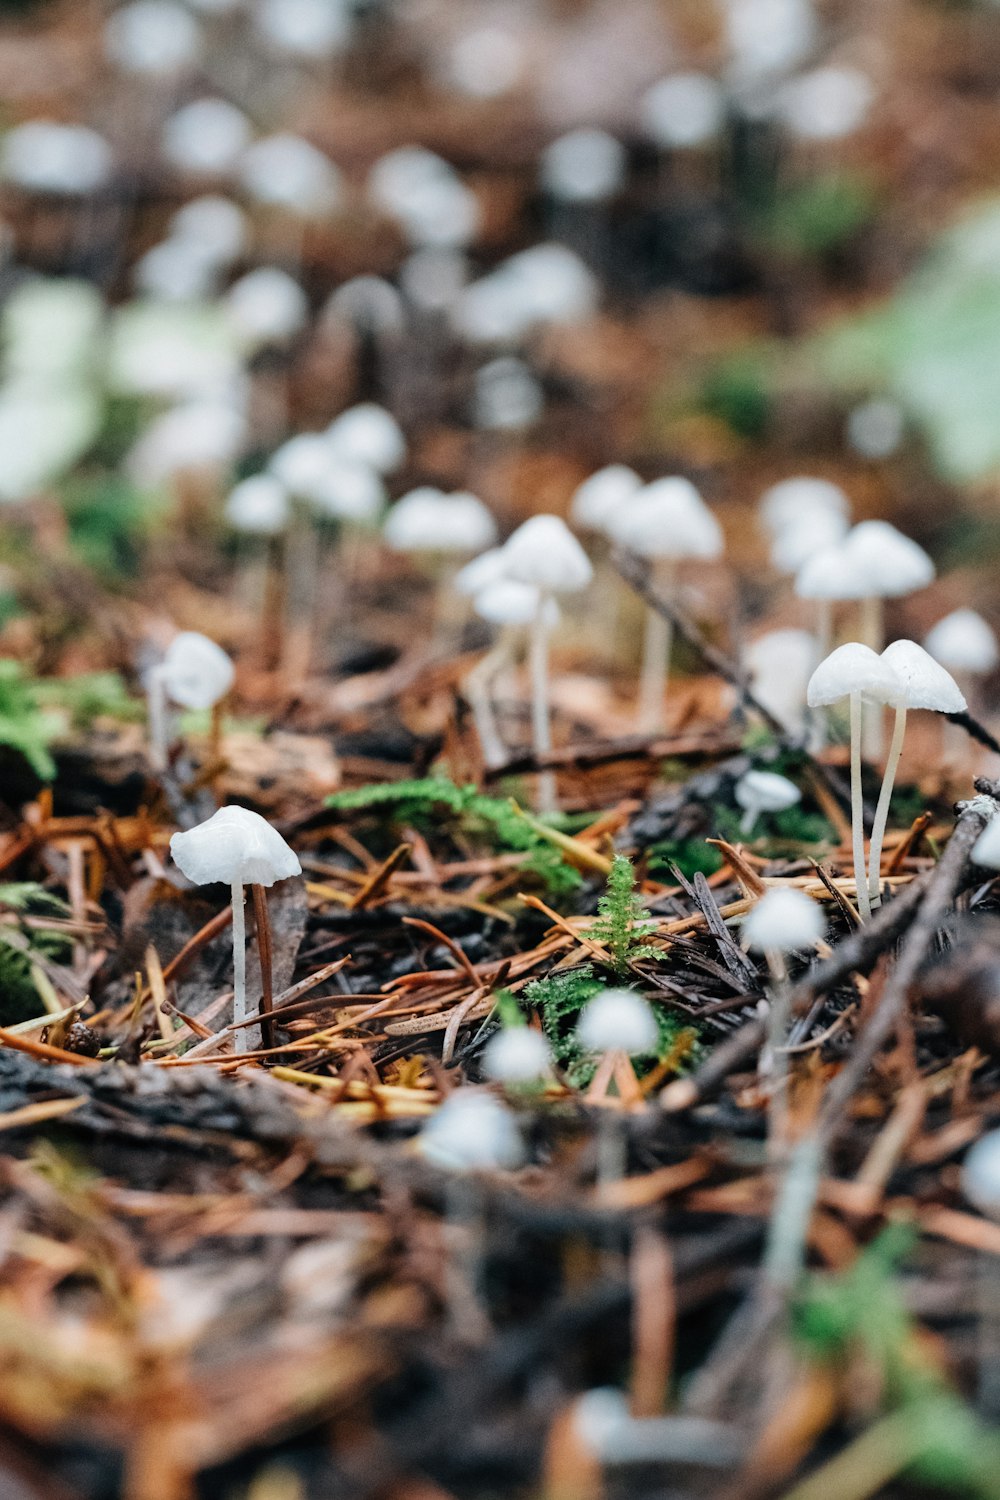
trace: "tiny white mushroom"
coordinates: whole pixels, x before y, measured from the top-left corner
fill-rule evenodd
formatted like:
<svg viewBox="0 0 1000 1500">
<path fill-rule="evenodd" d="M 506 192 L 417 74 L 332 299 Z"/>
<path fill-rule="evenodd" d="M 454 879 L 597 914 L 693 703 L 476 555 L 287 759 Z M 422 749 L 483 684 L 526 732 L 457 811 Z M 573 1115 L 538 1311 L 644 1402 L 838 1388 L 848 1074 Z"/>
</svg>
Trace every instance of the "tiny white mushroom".
<svg viewBox="0 0 1000 1500">
<path fill-rule="evenodd" d="M 634 500 L 642 488 L 642 481 L 632 469 L 622 464 L 611 464 L 593 473 L 577 487 L 571 498 L 570 517 L 574 524 L 582 530 L 606 534 L 620 508 Z"/>
<path fill-rule="evenodd" d="M 539 592 L 532 632 L 531 656 L 533 746 L 536 756 L 545 757 L 552 749 L 549 691 L 549 631 L 546 618 L 550 602 L 554 595 L 579 592 L 587 587 L 593 576 L 591 564 L 579 542 L 560 518 L 554 515 L 537 515 L 522 524 L 509 539 L 505 549 L 508 576 L 518 582 L 535 587 Z M 554 811 L 556 795 L 555 773 L 543 771 L 538 780 L 538 804 L 540 812 Z"/>
<path fill-rule="evenodd" d="M 725 118 L 726 100 L 722 84 L 708 75 L 696 72 L 678 72 L 662 79 L 651 87 L 639 101 L 640 118 L 644 133 L 660 149 L 694 149 L 705 145 L 720 133 Z"/>
<path fill-rule="evenodd" d="M 657 1045 L 658 1031 L 655 1015 L 650 1005 L 634 991 L 622 988 L 602 990 L 583 1006 L 576 1029 L 576 1038 L 583 1050 L 598 1054 L 621 1052 L 630 1057 L 650 1053 Z"/>
<path fill-rule="evenodd" d="M 406 442 L 401 429 L 391 413 L 374 403 L 361 403 L 341 413 L 327 429 L 326 438 L 339 455 L 352 462 L 365 464 L 380 474 L 389 474 L 399 468 L 406 456 Z"/>
<path fill-rule="evenodd" d="M 505 1085 L 515 1085 L 532 1083 L 544 1078 L 551 1068 L 552 1060 L 551 1050 L 543 1035 L 532 1027 L 525 1025 L 518 1025 L 504 1028 L 491 1039 L 483 1052 L 482 1065 L 485 1076 Z"/>
<path fill-rule="evenodd" d="M 240 180 L 247 193 L 257 202 L 265 206 L 286 210 L 302 219 L 313 218 L 336 211 L 340 206 L 343 192 L 340 173 L 327 156 L 302 137 L 282 132 L 257 141 L 244 152 L 240 164 Z"/>
<path fill-rule="evenodd" d="M 185 105 L 169 118 L 164 126 L 161 147 L 164 158 L 178 170 L 197 176 L 221 176 L 230 172 L 252 139 L 253 129 L 247 116 L 229 101 L 218 98 L 202 98 Z"/>
<path fill-rule="evenodd" d="M 801 801 L 801 792 L 788 778 L 777 773 L 758 770 L 748 770 L 737 782 L 734 789 L 734 796 L 739 806 L 745 810 L 739 831 L 746 836 L 750 835 L 761 813 L 770 813 L 784 811 Z"/>
<path fill-rule="evenodd" d="M 891 666 L 862 643 L 852 642 L 839 647 L 821 662 L 810 679 L 807 690 L 807 703 L 812 708 L 827 707 L 847 696 L 850 706 L 852 837 L 856 898 L 862 919 L 867 920 L 871 913 L 864 847 L 861 738 L 862 728 L 862 705 L 866 701 L 881 705 L 891 701 L 900 688 Z"/>
<path fill-rule="evenodd" d="M 228 523 L 235 531 L 266 537 L 278 535 L 285 529 L 289 516 L 289 499 L 286 486 L 276 477 L 266 473 L 249 477 L 236 484 L 227 497 L 224 514 Z"/>
<path fill-rule="evenodd" d="M 769 1117 L 771 1145 L 779 1151 L 784 1143 L 787 1102 L 784 1091 L 787 1077 L 787 1055 L 780 1050 L 786 1042 L 790 1002 L 786 956 L 811 947 L 824 935 L 826 925 L 821 907 L 806 894 L 794 888 L 774 887 L 767 891 L 750 911 L 743 924 L 742 934 L 745 946 L 765 955 L 770 978 L 767 1012 L 767 1042 L 761 1060 L 761 1071 L 771 1082 Z"/>
<path fill-rule="evenodd" d="M 902 750 L 908 710 L 925 709 L 946 714 L 961 712 L 967 708 L 966 699 L 951 674 L 914 641 L 901 640 L 892 643 L 882 654 L 881 660 L 893 673 L 898 683 L 897 692 L 887 700 L 895 709 L 895 722 L 873 825 L 869 857 L 869 888 L 872 906 L 880 905 L 880 874 L 882 846 L 895 776 Z"/>
<path fill-rule="evenodd" d="M 611 197 L 620 187 L 625 174 L 626 154 L 621 142 L 607 132 L 598 128 L 584 127 L 572 131 L 556 139 L 543 151 L 541 159 L 541 178 L 543 187 L 556 199 L 572 203 L 599 203 Z"/>
<path fill-rule="evenodd" d="M 501 672 L 515 663 L 526 627 L 533 625 L 538 607 L 539 591 L 534 586 L 520 583 L 497 572 L 496 557 L 503 566 L 503 549 L 495 549 L 494 553 L 484 554 L 468 567 L 480 565 L 478 571 L 484 576 L 494 574 L 473 596 L 473 609 L 480 618 L 499 627 L 499 637 L 494 645 L 465 677 L 465 688 L 473 713 L 485 762 L 490 767 L 502 764 L 506 751 L 497 726 L 493 703 L 493 684 Z M 556 601 L 550 598 L 547 603 L 545 620 L 546 628 L 552 630 L 559 624 L 560 612 Z"/>
<path fill-rule="evenodd" d="M 167 705 L 170 701 L 190 710 L 202 710 L 214 707 L 230 691 L 234 678 L 233 663 L 225 651 L 207 637 L 197 632 L 184 631 L 178 634 L 170 644 L 161 663 L 149 673 L 148 694 L 152 764 L 159 771 L 167 765 Z"/>
<path fill-rule="evenodd" d="M 147 77 L 165 77 L 193 68 L 202 50 L 201 28 L 187 10 L 172 0 L 134 0 L 113 13 L 105 25 L 104 38 L 106 54 L 124 72 Z"/>
<path fill-rule="evenodd" d="M 971 858 L 978 864 L 991 869 L 1000 870 L 1000 817 L 993 817 L 987 824 L 971 851 Z"/>
<path fill-rule="evenodd" d="M 490 1093 L 472 1088 L 461 1088 L 449 1095 L 421 1131 L 418 1140 L 421 1153 L 437 1166 L 456 1172 L 510 1170 L 520 1165 L 524 1158 L 524 1146 L 516 1121 L 504 1104 Z"/>
<path fill-rule="evenodd" d="M 192 830 L 174 833 L 170 842 L 171 854 L 183 874 L 197 885 L 227 883 L 231 889 L 233 920 L 234 996 L 233 1023 L 245 1021 L 247 1008 L 245 950 L 244 887 L 250 885 L 269 887 L 278 881 L 301 875 L 298 857 L 277 831 L 258 814 L 242 807 L 226 806 Z M 235 1033 L 234 1048 L 238 1053 L 248 1050 L 247 1029 L 241 1026 Z"/>
<path fill-rule="evenodd" d="M 924 646 L 931 656 L 952 673 L 976 712 L 981 705 L 981 680 L 994 672 L 1000 660 L 997 637 L 989 623 L 977 612 L 969 608 L 959 608 L 937 622 L 925 637 Z M 942 749 L 945 760 L 957 761 L 964 758 L 968 742 L 965 732 L 961 727 L 946 722 L 943 726 Z"/>
<path fill-rule="evenodd" d="M 102 136 L 87 127 L 44 120 L 32 120 L 15 127 L 5 134 L 0 149 L 0 173 L 5 179 L 30 192 L 78 197 L 94 192 L 104 184 L 110 176 L 113 162 L 111 148 Z"/>
<path fill-rule="evenodd" d="M 693 484 L 684 477 L 673 476 L 652 482 L 631 499 L 608 524 L 613 540 L 628 550 L 652 561 L 658 583 L 668 592 L 675 590 L 678 566 L 685 561 L 717 559 L 724 547 L 720 526 Z M 657 733 L 663 729 L 672 635 L 671 621 L 648 605 L 638 704 L 638 728 L 644 733 Z"/>
<path fill-rule="evenodd" d="M 994 1129 L 981 1136 L 966 1154 L 962 1167 L 962 1188 L 966 1197 L 982 1214 L 993 1220 L 1000 1220 L 1000 1130 Z M 974 849 L 973 858 L 977 857 Z"/>
<path fill-rule="evenodd" d="M 276 267 L 260 267 L 237 280 L 225 295 L 224 305 L 235 330 L 248 352 L 267 346 L 286 343 L 300 333 L 307 320 L 309 308 L 306 294 L 296 280 L 286 272 Z"/>
</svg>

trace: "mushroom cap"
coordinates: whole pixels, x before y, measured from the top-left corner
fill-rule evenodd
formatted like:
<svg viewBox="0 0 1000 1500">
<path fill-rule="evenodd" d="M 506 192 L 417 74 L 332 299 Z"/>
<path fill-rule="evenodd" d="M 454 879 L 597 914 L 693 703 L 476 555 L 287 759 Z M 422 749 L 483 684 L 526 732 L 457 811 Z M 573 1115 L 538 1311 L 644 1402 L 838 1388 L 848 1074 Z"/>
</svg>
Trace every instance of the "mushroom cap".
<svg viewBox="0 0 1000 1500">
<path fill-rule="evenodd" d="M 600 202 L 612 196 L 621 186 L 626 166 L 626 152 L 621 142 L 603 129 L 582 126 L 559 137 L 542 152 L 540 167 L 542 186 L 555 198 L 568 202 L 585 203 Z"/>
<path fill-rule="evenodd" d="M 260 35 L 276 49 L 290 56 L 312 59 L 330 58 L 348 43 L 351 32 L 351 10 L 346 4 L 331 4 L 329 0 L 264 0 L 256 9 L 254 24 Z"/>
<path fill-rule="evenodd" d="M 220 194 L 205 194 L 189 201 L 173 214 L 168 225 L 171 239 L 194 242 L 220 265 L 230 264 L 242 255 L 248 243 L 249 231 L 247 216 L 235 202 Z"/>
<path fill-rule="evenodd" d="M 277 267 L 260 267 L 243 276 L 231 286 L 224 300 L 230 318 L 240 336 L 251 346 L 287 341 L 300 332 L 308 319 L 309 305 L 305 292 L 294 278 Z"/>
<path fill-rule="evenodd" d="M 503 547 L 497 546 L 488 549 L 474 558 L 461 569 L 453 581 L 454 589 L 461 595 L 468 597 L 475 596 L 493 584 L 506 578 L 506 555 Z"/>
<path fill-rule="evenodd" d="M 848 558 L 856 570 L 855 588 L 852 593 L 842 597 L 900 597 L 928 585 L 935 576 L 934 564 L 928 555 L 918 544 L 885 521 L 871 520 L 859 523 L 847 535 L 844 545 Z"/>
<path fill-rule="evenodd" d="M 505 546 L 508 576 L 519 582 L 532 585 L 548 593 L 576 593 L 587 587 L 593 576 L 592 567 L 581 545 L 560 517 L 548 513 L 529 518 L 512 534 Z"/>
<path fill-rule="evenodd" d="M 971 851 L 971 857 L 974 862 L 990 869 L 1000 870 L 1000 817 L 993 817 L 987 824 Z"/>
<path fill-rule="evenodd" d="M 571 499 L 570 516 L 574 524 L 584 530 L 603 532 L 607 530 L 619 508 L 634 499 L 642 487 L 642 481 L 632 469 L 622 464 L 611 464 L 594 472 L 576 488 Z"/>
<path fill-rule="evenodd" d="M 816 638 L 809 632 L 796 629 L 783 629 L 764 633 L 749 644 L 745 659 L 751 674 L 751 688 L 756 699 L 789 729 L 800 729 L 804 718 L 807 684 L 817 663 L 818 645 Z"/>
<path fill-rule="evenodd" d="M 809 680 L 806 696 L 808 707 L 826 706 L 859 691 L 865 701 L 884 704 L 895 702 L 900 690 L 900 682 L 891 665 L 867 646 L 858 642 L 849 642 L 837 648 L 818 665 Z"/>
<path fill-rule="evenodd" d="M 804 513 L 801 518 L 789 523 L 774 535 L 770 551 L 771 565 L 782 573 L 796 575 L 811 556 L 837 546 L 844 540 L 847 530 L 847 520 L 832 510 L 823 509 L 811 514 Z"/>
<path fill-rule="evenodd" d="M 839 66 L 824 66 L 805 73 L 787 82 L 779 91 L 777 103 L 779 116 L 789 130 L 803 139 L 832 140 L 852 134 L 863 124 L 873 102 L 875 90 L 868 75 L 853 67 Z"/>
<path fill-rule="evenodd" d="M 126 468 L 131 478 L 141 486 L 153 488 L 174 474 L 224 470 L 236 459 L 246 438 L 246 421 L 241 411 L 225 403 L 204 399 L 188 402 L 160 414 L 139 437 L 127 456 Z"/>
<path fill-rule="evenodd" d="M 995 1129 L 983 1135 L 969 1150 L 963 1162 L 961 1179 L 963 1194 L 982 1214 L 992 1219 L 1000 1219 L 1000 1130 Z"/>
<path fill-rule="evenodd" d="M 209 97 L 195 100 L 179 109 L 165 121 L 160 149 L 166 160 L 181 171 L 199 175 L 218 176 L 230 172 L 252 139 L 253 129 L 249 119 L 239 108 L 225 99 Z"/>
<path fill-rule="evenodd" d="M 203 710 L 212 707 L 228 693 L 234 680 L 234 665 L 225 651 L 209 638 L 197 632 L 184 631 L 174 637 L 167 650 L 158 671 L 168 696 L 172 701 L 189 710 Z"/>
<path fill-rule="evenodd" d="M 491 512 L 476 496 L 461 492 L 448 495 L 433 486 L 421 486 L 405 494 L 390 510 L 384 524 L 383 535 L 387 544 L 397 551 L 473 553 L 489 546 L 496 540 L 496 524 Z"/>
<path fill-rule="evenodd" d="M 387 501 L 387 495 L 380 475 L 363 463 L 343 460 L 335 452 L 328 460 L 325 470 L 307 498 L 318 513 L 348 524 L 372 525 L 380 518 Z"/>
<path fill-rule="evenodd" d="M 353 462 L 362 463 L 381 474 L 391 473 L 401 465 L 406 456 L 406 443 L 402 430 L 390 412 L 375 403 L 361 403 L 344 411 L 327 427 L 326 438 L 342 458 Z"/>
<path fill-rule="evenodd" d="M 225 506 L 225 517 L 229 525 L 238 531 L 264 536 L 274 536 L 285 530 L 289 517 L 289 500 L 286 488 L 277 477 L 271 474 L 259 474 L 240 481 L 228 495 Z"/>
<path fill-rule="evenodd" d="M 775 537 L 787 526 L 794 525 L 823 513 L 838 516 L 844 523 L 845 530 L 850 517 L 850 501 L 842 488 L 829 480 L 811 476 L 794 476 L 776 483 L 763 492 L 758 503 L 758 511 L 764 527 Z"/>
<path fill-rule="evenodd" d="M 332 456 L 330 444 L 324 434 L 308 432 L 296 434 L 280 445 L 272 454 L 268 463 L 268 473 L 274 476 L 292 495 L 310 499 L 314 492 L 322 483 L 331 463 Z"/>
<path fill-rule="evenodd" d="M 507 578 L 499 578 L 476 593 L 473 605 L 476 614 L 491 623 L 502 626 L 524 626 L 532 623 L 537 616 L 540 590 L 536 587 Z M 556 627 L 561 619 L 557 602 L 550 596 L 546 598 L 543 616 L 544 625 L 550 630 Z"/>
<path fill-rule="evenodd" d="M 548 1042 L 538 1030 L 526 1025 L 519 1025 L 504 1028 L 493 1037 L 485 1048 L 482 1059 L 482 1068 L 486 1076 L 501 1083 L 528 1083 L 543 1077 L 551 1067 L 552 1055 Z"/>
<path fill-rule="evenodd" d="M 754 906 L 744 921 L 742 931 L 745 944 L 754 951 L 788 953 L 812 946 L 823 934 L 826 926 L 821 907 L 803 892 L 794 888 L 773 887 Z"/>
<path fill-rule="evenodd" d="M 305 217 L 332 212 L 340 206 L 342 187 L 340 173 L 327 156 L 303 138 L 289 133 L 279 133 L 262 139 L 251 145 L 242 156 L 239 174 L 241 183 L 249 195 L 260 203 L 286 209 Z"/>
<path fill-rule="evenodd" d="M 801 801 L 801 791 L 788 778 L 777 773 L 760 770 L 750 770 L 743 775 L 735 785 L 734 795 L 738 805 L 747 810 L 754 809 L 763 812 L 781 812 Z"/>
<path fill-rule="evenodd" d="M 925 638 L 924 645 L 929 654 L 943 666 L 952 671 L 982 674 L 991 672 L 1000 660 L 996 634 L 981 614 L 969 608 L 959 608 L 938 621 Z"/>
<path fill-rule="evenodd" d="M 152 247 L 137 259 L 132 269 L 132 281 L 138 290 L 161 302 L 186 302 L 203 300 L 215 294 L 219 277 L 219 268 L 213 257 L 198 243 L 188 239 L 172 237 Z"/>
<path fill-rule="evenodd" d="M 459 1088 L 449 1095 L 421 1131 L 418 1140 L 421 1153 L 436 1165 L 453 1171 L 466 1171 L 515 1168 L 522 1162 L 524 1155 L 523 1143 L 515 1118 L 503 1103 L 487 1092 L 472 1088 Z"/>
<path fill-rule="evenodd" d="M 643 489 L 608 522 L 608 531 L 613 540 L 637 555 L 649 558 L 692 559 L 710 560 L 718 557 L 723 549 L 723 536 L 718 523 L 691 482 L 680 476 L 672 476 L 655 481 Z"/>
<path fill-rule="evenodd" d="M 673 73 L 656 83 L 639 99 L 640 119 L 645 136 L 661 148 L 692 148 L 700 146 L 713 139 L 721 130 L 726 110 L 726 100 L 722 85 L 709 75 L 691 71 Z"/>
<path fill-rule="evenodd" d="M 92 192 L 103 184 L 110 175 L 113 161 L 111 148 L 103 137 L 88 127 L 45 120 L 32 120 L 15 127 L 5 134 L 0 149 L 0 172 L 4 178 L 30 191 L 78 196 Z"/>
<path fill-rule="evenodd" d="M 857 597 L 858 573 L 854 563 L 848 554 L 845 537 L 842 541 L 814 552 L 805 558 L 796 575 L 794 583 L 794 591 L 798 597 L 806 599 L 819 599 L 842 600 Z"/>
<path fill-rule="evenodd" d="M 490 431 L 515 431 L 526 427 L 538 420 L 544 409 L 544 393 L 541 383 L 523 360 L 509 356 L 502 356 L 481 367 L 474 376 L 474 419 L 478 429 Z"/>
<path fill-rule="evenodd" d="M 898 640 L 884 650 L 881 659 L 892 671 L 900 685 L 895 696 L 887 701 L 895 707 L 904 706 L 909 709 L 927 709 L 948 714 L 964 711 L 967 707 L 966 699 L 951 674 L 917 643 L 909 640 Z"/>
<path fill-rule="evenodd" d="M 596 994 L 582 1008 L 575 1032 L 579 1045 L 589 1052 L 598 1053 L 621 1050 L 630 1055 L 649 1053 L 656 1047 L 659 1034 L 655 1015 L 650 1005 L 637 992 L 623 988 L 611 988 Z"/>
<path fill-rule="evenodd" d="M 301 874 L 301 866 L 295 853 L 276 830 L 259 814 L 239 806 L 225 806 L 193 829 L 173 834 L 170 841 L 171 854 L 183 874 L 196 885 L 216 883 L 271 886 L 276 882 Z"/>
<path fill-rule="evenodd" d="M 192 66 L 197 60 L 202 49 L 202 35 L 198 23 L 183 7 L 172 0 L 134 0 L 115 12 L 106 23 L 104 31 L 105 50 L 110 59 L 126 72 L 150 76 L 164 76 Z"/>
</svg>

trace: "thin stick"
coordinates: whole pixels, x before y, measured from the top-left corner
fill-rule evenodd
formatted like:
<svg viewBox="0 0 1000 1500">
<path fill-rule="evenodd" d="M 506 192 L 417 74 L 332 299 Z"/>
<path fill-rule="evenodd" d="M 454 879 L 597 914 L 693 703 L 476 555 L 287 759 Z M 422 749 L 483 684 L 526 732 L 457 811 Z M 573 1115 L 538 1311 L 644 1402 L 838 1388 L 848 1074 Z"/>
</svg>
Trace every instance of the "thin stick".
<svg viewBox="0 0 1000 1500">
<path fill-rule="evenodd" d="M 872 909 L 881 906 L 880 878 L 882 849 L 895 777 L 899 762 L 906 728 L 907 708 L 903 705 L 897 707 L 894 728 L 881 789 L 872 829 L 869 859 L 869 893 Z"/>
<path fill-rule="evenodd" d="M 273 942 L 266 891 L 262 885 L 252 883 L 251 888 L 254 910 L 261 975 L 261 999 L 260 1004 L 262 1045 L 266 1050 L 275 1046 L 273 1021 L 262 1018 L 271 1015 L 273 1008 Z"/>
<path fill-rule="evenodd" d="M 864 840 L 861 745 L 862 731 L 862 704 L 860 692 L 851 692 L 850 697 L 851 785 L 853 861 L 857 903 L 862 922 L 871 919 L 871 903 L 866 872 Z"/>
<path fill-rule="evenodd" d="M 231 886 L 233 919 L 233 954 L 234 976 L 233 1021 L 239 1023 L 245 1020 L 247 1015 L 244 892 L 242 884 L 238 881 L 233 881 Z M 234 1035 L 234 1050 L 238 1053 L 248 1050 L 249 1041 L 246 1030 L 237 1030 Z"/>
</svg>

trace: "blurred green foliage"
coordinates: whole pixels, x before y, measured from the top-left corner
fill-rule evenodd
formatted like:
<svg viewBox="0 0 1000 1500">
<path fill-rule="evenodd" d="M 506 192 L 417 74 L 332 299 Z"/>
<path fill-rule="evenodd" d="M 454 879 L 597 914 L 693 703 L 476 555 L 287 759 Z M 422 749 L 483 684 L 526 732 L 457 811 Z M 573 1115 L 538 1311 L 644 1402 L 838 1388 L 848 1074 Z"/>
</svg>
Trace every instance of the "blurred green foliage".
<svg viewBox="0 0 1000 1500">
<path fill-rule="evenodd" d="M 105 473 L 80 473 L 67 480 L 62 489 L 61 498 L 68 525 L 71 544 L 79 559 L 107 581 L 136 574 L 146 542 L 156 522 L 159 508 L 122 477 Z"/>
</svg>

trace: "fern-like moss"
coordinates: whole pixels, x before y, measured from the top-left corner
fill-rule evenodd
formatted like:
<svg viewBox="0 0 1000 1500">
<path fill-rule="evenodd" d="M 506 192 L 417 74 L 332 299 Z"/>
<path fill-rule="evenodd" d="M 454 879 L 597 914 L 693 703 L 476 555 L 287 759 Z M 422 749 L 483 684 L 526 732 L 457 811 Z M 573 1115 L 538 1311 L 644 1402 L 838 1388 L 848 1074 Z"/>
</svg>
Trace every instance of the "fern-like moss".
<svg viewBox="0 0 1000 1500">
<path fill-rule="evenodd" d="M 598 917 L 586 933 L 587 937 L 601 944 L 610 954 L 612 971 L 617 981 L 626 980 L 631 963 L 643 958 L 661 957 L 660 951 L 643 940 L 656 932 L 657 922 L 649 918 L 635 889 L 635 874 L 630 860 L 625 855 L 615 855 L 608 879 L 606 893 L 598 901 Z"/>
</svg>

